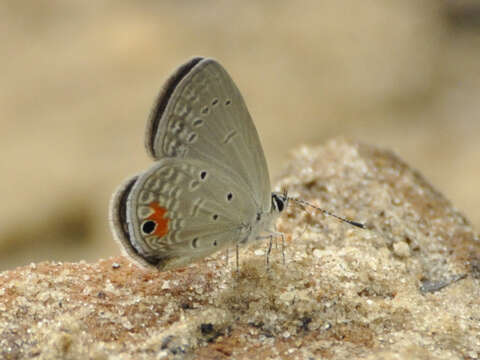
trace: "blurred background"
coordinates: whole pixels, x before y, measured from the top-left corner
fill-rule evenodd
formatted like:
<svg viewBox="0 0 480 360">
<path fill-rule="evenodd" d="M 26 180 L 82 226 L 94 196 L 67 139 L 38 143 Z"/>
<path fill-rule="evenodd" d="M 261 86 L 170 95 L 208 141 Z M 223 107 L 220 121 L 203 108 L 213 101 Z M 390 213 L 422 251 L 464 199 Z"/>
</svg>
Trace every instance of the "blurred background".
<svg viewBox="0 0 480 360">
<path fill-rule="evenodd" d="M 174 69 L 195 54 L 217 58 L 231 74 L 244 96 L 261 137 L 273 180 L 287 161 L 292 150 L 302 144 L 318 145 L 333 137 L 346 136 L 393 150 L 419 171 L 480 229 L 480 193 L 477 188 L 480 167 L 480 1 L 410 0 L 238 1 L 85 1 L 47 0 L 21 2 L 4 0 L 0 4 L 1 77 L 0 86 L 0 163 L 2 194 L 0 205 L 0 270 L 42 260 L 89 261 L 120 253 L 108 229 L 107 210 L 111 193 L 124 179 L 152 165 L 142 145 L 146 119 L 160 86 Z"/>
</svg>

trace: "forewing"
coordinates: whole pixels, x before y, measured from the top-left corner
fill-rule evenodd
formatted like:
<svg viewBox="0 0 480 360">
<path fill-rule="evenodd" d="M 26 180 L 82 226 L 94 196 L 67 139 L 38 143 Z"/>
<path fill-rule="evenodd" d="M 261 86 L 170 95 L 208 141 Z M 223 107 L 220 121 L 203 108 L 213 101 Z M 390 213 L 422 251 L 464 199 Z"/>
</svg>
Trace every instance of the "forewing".
<svg viewBox="0 0 480 360">
<path fill-rule="evenodd" d="M 113 232 L 127 254 L 140 265 L 153 266 L 161 270 L 165 270 L 188 264 L 211 254 L 227 246 L 240 242 L 248 237 L 248 222 L 257 209 L 252 196 L 242 196 L 242 184 L 237 180 L 216 169 L 211 169 L 204 161 L 163 158 L 159 160 L 150 170 L 125 182 L 114 195 L 111 205 L 110 215 Z"/>
<path fill-rule="evenodd" d="M 258 135 L 242 96 L 230 76 L 220 64 L 213 59 L 195 58 L 179 68 L 166 83 L 158 98 L 147 125 L 146 140 L 146 149 L 156 160 L 167 157 L 201 160 L 232 178 L 238 178 L 245 192 L 252 193 L 255 201 L 264 211 L 268 211 L 270 206 L 270 183 L 267 165 Z"/>
</svg>

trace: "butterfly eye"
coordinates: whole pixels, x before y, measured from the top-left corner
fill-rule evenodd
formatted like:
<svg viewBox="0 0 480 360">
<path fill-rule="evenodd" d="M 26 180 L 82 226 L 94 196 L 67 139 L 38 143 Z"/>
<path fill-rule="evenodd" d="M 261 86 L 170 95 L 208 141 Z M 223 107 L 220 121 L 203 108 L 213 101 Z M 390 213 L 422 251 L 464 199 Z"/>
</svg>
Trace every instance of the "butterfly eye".
<svg viewBox="0 0 480 360">
<path fill-rule="evenodd" d="M 207 176 L 207 171 L 201 171 L 200 174 L 200 178 L 201 180 L 205 180 Z"/>
<path fill-rule="evenodd" d="M 232 193 L 228 193 L 227 196 L 227 200 L 230 201 L 233 199 L 233 194 Z"/>
<path fill-rule="evenodd" d="M 143 223 L 141 226 L 142 231 L 145 235 L 149 235 L 153 233 L 155 230 L 157 225 L 155 221 L 151 220 L 148 220 L 144 222 Z"/>
<path fill-rule="evenodd" d="M 215 214 L 212 216 L 213 220 L 217 220 L 218 218 L 218 216 L 219 215 Z"/>
<path fill-rule="evenodd" d="M 218 99 L 216 98 L 214 99 L 213 100 L 211 104 L 213 106 L 217 105 L 218 101 Z"/>
<path fill-rule="evenodd" d="M 228 98 L 225 102 L 226 107 L 227 106 L 231 104 L 231 100 L 229 99 Z"/>
<path fill-rule="evenodd" d="M 284 208 L 285 204 L 285 200 L 275 194 L 272 194 L 272 202 L 274 206 L 274 208 L 276 208 L 278 212 L 282 212 Z"/>
</svg>

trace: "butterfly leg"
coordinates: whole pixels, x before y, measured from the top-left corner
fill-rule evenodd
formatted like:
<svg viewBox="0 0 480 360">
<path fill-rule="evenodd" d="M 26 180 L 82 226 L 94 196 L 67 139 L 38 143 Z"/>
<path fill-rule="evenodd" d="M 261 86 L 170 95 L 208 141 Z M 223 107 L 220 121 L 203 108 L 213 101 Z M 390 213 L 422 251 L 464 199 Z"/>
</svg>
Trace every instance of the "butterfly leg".
<svg viewBox="0 0 480 360">
<path fill-rule="evenodd" d="M 285 237 L 284 233 L 280 232 L 272 232 L 272 236 L 275 236 L 276 239 L 278 239 L 278 237 L 281 237 L 282 241 L 282 254 L 283 264 L 285 265 L 286 262 L 285 257 Z"/>
<path fill-rule="evenodd" d="M 273 235 L 269 235 L 269 243 L 266 254 L 266 260 L 267 270 L 269 266 L 269 257 L 272 249 L 272 245 Z"/>
<path fill-rule="evenodd" d="M 269 245 L 267 251 L 267 266 L 269 263 L 269 256 L 272 248 L 272 244 L 273 238 L 278 239 L 276 238 L 281 237 L 282 241 L 282 250 L 283 264 L 285 265 L 286 261 L 285 260 L 285 237 L 284 233 L 279 232 L 275 231 L 268 231 L 266 232 L 271 234 L 270 235 L 264 236 L 259 236 L 255 239 L 260 240 L 269 239 Z"/>
<path fill-rule="evenodd" d="M 278 238 L 279 237 L 281 237 L 282 241 L 282 252 L 283 264 L 285 265 L 286 262 L 285 257 L 285 247 L 286 249 L 285 242 L 285 237 L 284 233 L 278 232 L 271 232 L 271 237 L 275 237 L 276 241 Z M 277 247 L 277 241 L 276 243 L 276 249 Z"/>
<path fill-rule="evenodd" d="M 284 233 L 280 232 L 277 231 L 277 227 L 275 223 L 274 226 L 274 230 L 273 234 L 277 235 L 276 238 L 277 239 L 279 235 L 282 239 L 282 251 L 283 265 L 287 264 L 286 263 L 285 256 L 285 237 Z"/>
<path fill-rule="evenodd" d="M 239 246 L 240 245 L 236 244 L 236 271 L 238 274 L 239 270 Z"/>
</svg>

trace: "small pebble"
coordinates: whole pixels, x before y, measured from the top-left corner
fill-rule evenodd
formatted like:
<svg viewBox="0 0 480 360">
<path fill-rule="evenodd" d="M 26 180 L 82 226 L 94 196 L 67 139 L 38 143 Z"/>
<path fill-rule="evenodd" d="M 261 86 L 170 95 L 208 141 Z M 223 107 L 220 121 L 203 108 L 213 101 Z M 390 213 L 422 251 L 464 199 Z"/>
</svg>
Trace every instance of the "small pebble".
<svg viewBox="0 0 480 360">
<path fill-rule="evenodd" d="M 400 242 L 394 243 L 393 246 L 394 253 L 398 256 L 403 258 L 408 257 L 409 257 L 410 253 L 410 249 L 408 244 L 402 241 Z"/>
<path fill-rule="evenodd" d="M 265 254 L 264 250 L 260 249 L 258 249 L 254 251 L 254 254 L 257 256 L 263 256 Z"/>
</svg>

